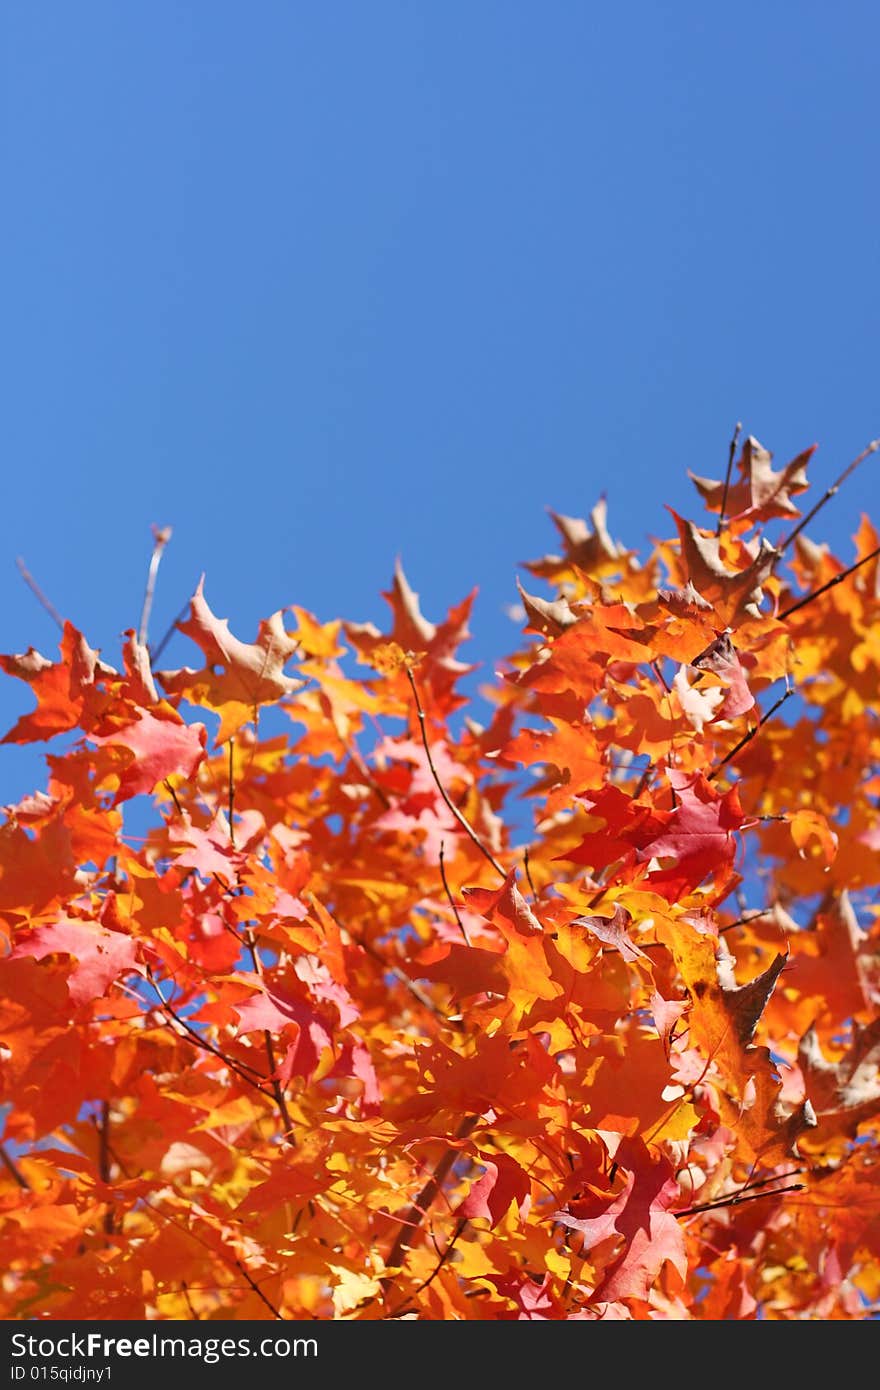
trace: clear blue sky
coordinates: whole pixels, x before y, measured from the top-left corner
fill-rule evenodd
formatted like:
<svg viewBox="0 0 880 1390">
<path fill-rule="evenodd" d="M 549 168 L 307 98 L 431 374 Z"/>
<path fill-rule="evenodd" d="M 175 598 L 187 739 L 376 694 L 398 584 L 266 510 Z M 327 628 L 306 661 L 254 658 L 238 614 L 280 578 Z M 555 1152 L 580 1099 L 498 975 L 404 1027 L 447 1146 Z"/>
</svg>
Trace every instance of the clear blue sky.
<svg viewBox="0 0 880 1390">
<path fill-rule="evenodd" d="M 153 629 L 158 634 L 206 571 L 208 601 L 246 639 L 269 611 L 295 601 L 326 617 L 377 618 L 397 553 L 431 617 L 479 585 L 471 658 L 490 663 L 511 648 L 515 564 L 553 547 L 545 506 L 582 516 L 607 491 L 612 534 L 633 544 L 669 525 L 661 503 L 697 512 L 685 469 L 718 477 L 737 418 L 783 461 L 818 440 L 812 474 L 823 486 L 880 428 L 877 339 L 880 316 L 877 76 L 880 10 L 871 0 L 740 3 L 437 3 L 153 0 L 148 4 L 7 0 L 0 13 L 3 461 L 0 650 L 54 649 L 57 634 L 13 567 L 20 553 L 58 606 L 115 662 L 118 632 L 138 621 L 153 521 L 175 527 L 160 577 Z M 868 464 L 821 528 L 842 549 L 864 508 L 879 512 L 880 487 Z M 18 750 L 2 750 L 1 803 L 39 783 L 39 766 Z M 0 723 L 5 729 L 30 702 L 24 686 L 0 682 Z M 192 648 L 178 637 L 168 664 L 188 661 Z"/>
</svg>

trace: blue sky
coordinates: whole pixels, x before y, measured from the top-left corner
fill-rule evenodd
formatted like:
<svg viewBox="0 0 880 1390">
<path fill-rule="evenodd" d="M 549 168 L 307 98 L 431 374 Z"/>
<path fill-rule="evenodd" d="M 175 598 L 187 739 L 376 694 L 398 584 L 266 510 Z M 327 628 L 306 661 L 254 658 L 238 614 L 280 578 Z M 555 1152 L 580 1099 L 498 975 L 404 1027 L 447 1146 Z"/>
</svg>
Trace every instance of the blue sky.
<svg viewBox="0 0 880 1390">
<path fill-rule="evenodd" d="M 778 464 L 818 440 L 812 475 L 824 487 L 880 428 L 876 347 L 880 306 L 876 77 L 880 12 L 874 3 L 630 3 L 293 3 L 47 3 L 7 0 L 0 15 L 0 119 L 4 506 L 0 518 L 0 650 L 54 649 L 56 632 L 14 569 L 20 553 L 59 608 L 115 661 L 121 630 L 138 623 L 153 521 L 175 528 L 160 576 L 152 631 L 161 632 L 206 571 L 208 602 L 248 639 L 261 616 L 295 601 L 325 617 L 378 618 L 396 554 L 432 617 L 479 585 L 470 658 L 491 666 L 516 640 L 503 608 L 515 598 L 515 564 L 553 547 L 546 506 L 583 516 L 604 490 L 613 534 L 633 545 L 668 526 L 663 502 L 697 513 L 685 468 L 718 477 L 736 419 L 774 451 Z M 868 463 L 816 531 L 844 550 L 864 508 L 879 512 L 880 489 Z M 32 789 L 42 775 L 31 753 L 2 749 L 1 803 Z M 0 682 L 0 724 L 7 728 L 30 703 L 22 685 Z M 178 637 L 166 660 L 181 665 L 192 649 Z"/>
</svg>

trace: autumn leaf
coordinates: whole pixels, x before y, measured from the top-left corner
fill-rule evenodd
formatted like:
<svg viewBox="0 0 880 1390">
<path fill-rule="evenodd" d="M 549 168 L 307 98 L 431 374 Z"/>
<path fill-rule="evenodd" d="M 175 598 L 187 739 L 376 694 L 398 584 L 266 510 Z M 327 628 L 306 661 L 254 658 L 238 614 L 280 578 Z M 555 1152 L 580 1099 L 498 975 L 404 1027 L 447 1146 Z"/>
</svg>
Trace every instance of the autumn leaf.
<svg viewBox="0 0 880 1390">
<path fill-rule="evenodd" d="M 42 926 L 17 938 L 11 954 L 13 960 L 29 955 L 38 961 L 56 955 L 66 955 L 77 961 L 67 979 L 70 1001 L 76 1008 L 104 996 L 113 982 L 125 971 L 137 968 L 137 945 L 130 937 L 104 928 L 95 923 L 64 916 L 52 923 Z"/>
<path fill-rule="evenodd" d="M 283 668 L 299 649 L 299 640 L 286 632 L 280 611 L 260 624 L 256 643 L 244 643 L 231 633 L 227 620 L 216 618 L 204 597 L 204 582 L 202 578 L 191 601 L 189 617 L 177 626 L 199 646 L 206 660 L 204 666 L 196 670 L 188 668 L 157 673 L 166 691 L 221 714 L 218 742 L 223 742 L 254 717 L 261 704 L 276 700 L 300 688 L 301 681 L 284 674 Z"/>
<path fill-rule="evenodd" d="M 719 512 L 726 493 L 726 515 L 733 520 L 755 522 L 781 518 L 797 518 L 801 514 L 791 498 L 807 490 L 806 468 L 816 448 L 815 444 L 800 454 L 782 470 L 774 472 L 771 466 L 772 456 L 752 435 L 745 440 L 737 466 L 741 478 L 728 487 L 721 481 L 712 481 L 689 474 L 710 512 Z"/>
</svg>

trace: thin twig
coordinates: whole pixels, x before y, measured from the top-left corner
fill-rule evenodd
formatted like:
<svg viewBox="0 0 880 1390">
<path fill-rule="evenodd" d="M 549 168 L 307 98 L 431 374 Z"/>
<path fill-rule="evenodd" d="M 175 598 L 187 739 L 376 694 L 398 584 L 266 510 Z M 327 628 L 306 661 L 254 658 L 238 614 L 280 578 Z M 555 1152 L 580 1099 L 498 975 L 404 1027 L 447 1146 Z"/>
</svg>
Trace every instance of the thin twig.
<svg viewBox="0 0 880 1390">
<path fill-rule="evenodd" d="M 768 1191 L 738 1194 L 733 1196 L 675 1211 L 673 1215 L 680 1219 L 691 1215 L 718 1210 L 730 1206 L 738 1205 L 753 1201 L 765 1199 L 804 1189 L 805 1183 L 796 1183 L 783 1188 Z"/>
<path fill-rule="evenodd" d="M 844 482 L 867 457 L 880 449 L 880 440 L 875 439 L 848 465 L 815 505 L 801 520 L 798 524 L 776 548 L 776 555 L 773 560 L 774 566 L 782 555 L 796 538 L 810 523 L 821 509 L 838 491 Z"/>
<path fill-rule="evenodd" d="M 276 1320 L 284 1320 L 282 1313 L 275 1306 L 265 1295 L 239 1260 L 235 1261 L 236 1266 L 252 1289 L 271 1312 Z"/>
<path fill-rule="evenodd" d="M 63 633 L 65 623 L 60 614 L 38 585 L 26 567 L 23 557 L 18 556 L 16 560 L 16 565 L 23 579 L 42 606 Z"/>
<path fill-rule="evenodd" d="M 467 819 L 451 799 L 443 785 L 434 763 L 427 734 L 425 714 L 412 671 L 407 665 L 406 674 L 414 696 L 419 721 L 421 738 L 431 774 L 445 804 L 471 840 L 503 880 L 507 877 L 505 871 L 482 841 Z"/>
<path fill-rule="evenodd" d="M 234 742 L 231 736 L 228 743 L 228 814 L 230 841 L 232 848 L 235 849 L 234 808 L 234 796 L 235 792 L 234 779 Z"/>
<path fill-rule="evenodd" d="M 471 943 L 449 887 L 445 870 L 445 843 L 441 841 L 439 853 L 439 863 L 441 878 L 446 896 L 454 915 L 457 924 L 467 946 L 470 947 Z"/>
<path fill-rule="evenodd" d="M 176 1012 L 171 1004 L 165 999 L 151 970 L 147 968 L 147 977 L 160 1000 L 163 1009 L 197 1047 L 214 1055 L 238 1075 L 244 1081 L 268 1100 L 270 1096 L 261 1083 L 263 1079 L 261 1073 L 244 1062 L 239 1063 L 225 1054 L 197 1032 Z"/>
<path fill-rule="evenodd" d="M 390 1320 L 399 1316 L 411 1303 L 413 1298 L 430 1286 L 449 1259 L 457 1242 L 469 1222 L 466 1218 L 460 1218 L 456 1225 L 455 1231 L 442 1252 L 438 1250 L 439 1260 L 430 1274 L 410 1292 L 400 1304 L 385 1315 L 385 1320 Z"/>
<path fill-rule="evenodd" d="M 105 1100 L 101 1104 L 100 1117 L 97 1124 L 99 1139 L 99 1172 L 102 1183 L 106 1186 L 110 1186 L 112 1171 L 109 1143 L 110 1117 L 110 1106 L 109 1101 Z M 105 1233 L 109 1235 L 113 1233 L 114 1221 L 112 1206 L 108 1203 L 104 1214 L 103 1223 Z"/>
<path fill-rule="evenodd" d="M 0 1142 L 0 1161 L 7 1170 L 17 1184 L 24 1190 L 30 1190 L 31 1185 L 21 1172 L 7 1151 L 4 1145 Z"/>
<path fill-rule="evenodd" d="M 763 1178 L 750 1180 L 744 1183 L 741 1191 L 751 1190 L 755 1188 L 768 1186 L 775 1182 L 779 1182 L 802 1174 L 807 1170 L 802 1166 L 790 1170 L 781 1174 L 772 1174 Z"/>
<path fill-rule="evenodd" d="M 169 779 L 164 779 L 163 784 L 169 793 L 180 817 L 184 820 L 184 813 L 174 788 Z"/>
<path fill-rule="evenodd" d="M 716 537 L 720 537 L 723 528 L 731 474 L 738 442 L 742 427 L 741 422 L 737 422 L 730 444 L 720 512 L 716 533 Z"/>
<path fill-rule="evenodd" d="M 387 810 L 391 808 L 391 801 L 384 789 L 374 778 L 355 744 L 353 738 L 345 744 L 349 757 L 366 784 L 374 793 Z"/>
<path fill-rule="evenodd" d="M 397 965 L 387 960 L 364 938 L 348 927 L 346 930 L 354 943 L 359 946 L 380 965 L 384 973 L 391 973 L 421 1005 L 443 1022 L 453 1027 L 461 1026 L 454 1020 L 449 1018 L 439 1006 Z"/>
<path fill-rule="evenodd" d="M 186 1303 L 189 1312 L 192 1320 L 200 1320 L 192 1302 L 186 1281 L 181 1281 L 181 1287 Z"/>
<path fill-rule="evenodd" d="M 138 632 L 138 641 L 140 645 L 145 646 L 147 642 L 147 635 L 158 569 L 165 546 L 170 539 L 172 533 L 170 527 L 158 528 L 154 525 L 152 529 L 154 540 L 154 545 L 149 567 L 141 616 Z"/>
<path fill-rule="evenodd" d="M 804 597 L 778 615 L 780 621 L 784 621 L 794 613 L 805 607 L 827 591 L 839 584 L 863 566 L 880 555 L 880 545 L 861 559 L 814 591 Z"/>
<path fill-rule="evenodd" d="M 284 1129 L 284 1141 L 292 1147 L 296 1147 L 293 1131 L 293 1123 L 290 1116 L 283 1087 L 277 1074 L 278 1066 L 271 1033 L 268 1029 L 263 1029 L 263 1035 L 270 1072 L 269 1078 L 273 1095 L 281 1117 Z M 253 932 L 248 926 L 244 930 L 246 943 L 254 966 L 254 971 L 264 985 L 264 975 L 262 963 Z"/>
<path fill-rule="evenodd" d="M 525 846 L 523 854 L 524 870 L 533 898 L 533 902 L 537 903 L 538 899 L 538 894 L 531 876 L 530 867 L 530 862 L 529 847 Z"/>
<path fill-rule="evenodd" d="M 760 719 L 739 741 L 707 776 L 708 781 L 714 780 L 728 763 L 754 738 L 759 731 L 795 691 L 789 687 L 768 711 Z"/>
<path fill-rule="evenodd" d="M 718 934 L 720 935 L 730 931 L 740 926 L 745 925 L 751 922 L 770 915 L 770 909 L 756 909 L 743 915 L 734 921 L 720 928 Z"/>
<path fill-rule="evenodd" d="M 176 616 L 156 647 L 150 649 L 151 662 L 155 663 L 158 659 L 173 635 L 179 624 L 186 615 L 190 608 L 190 602 L 188 601 Z"/>
</svg>

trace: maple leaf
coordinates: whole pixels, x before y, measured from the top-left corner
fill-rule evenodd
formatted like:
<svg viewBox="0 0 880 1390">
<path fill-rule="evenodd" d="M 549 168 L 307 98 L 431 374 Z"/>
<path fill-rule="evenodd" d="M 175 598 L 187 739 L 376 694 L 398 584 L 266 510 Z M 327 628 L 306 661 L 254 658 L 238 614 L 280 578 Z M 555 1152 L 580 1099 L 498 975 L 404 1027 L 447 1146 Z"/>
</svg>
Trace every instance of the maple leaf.
<svg viewBox="0 0 880 1390">
<path fill-rule="evenodd" d="M 675 861 L 673 871 L 655 871 L 650 874 L 651 886 L 666 891 L 672 885 L 696 887 L 710 871 L 718 872 L 732 866 L 736 848 L 735 833 L 741 826 L 744 819 L 736 786 L 723 794 L 717 793 L 702 773 L 687 774 L 670 768 L 667 778 L 676 795 L 677 804 L 663 830 L 637 851 L 641 860 L 670 858 Z"/>
<path fill-rule="evenodd" d="M 528 594 L 517 578 L 517 586 L 522 604 L 525 611 L 529 627 L 538 632 L 552 636 L 559 636 L 578 621 L 578 615 L 572 611 L 571 607 L 566 599 L 550 601 Z"/>
<path fill-rule="evenodd" d="M 289 1044 L 278 1072 L 279 1078 L 285 1085 L 295 1073 L 309 1078 L 317 1068 L 324 1050 L 332 1048 L 332 1037 L 320 1015 L 308 1002 L 277 989 L 261 987 L 248 999 L 233 1005 L 239 1019 L 239 1031 L 244 1034 L 257 1031 L 265 1031 L 278 1034 L 292 1026 L 296 1028 L 296 1036 Z"/>
<path fill-rule="evenodd" d="M 16 725 L 2 738 L 2 743 L 21 743 L 47 739 L 78 726 L 82 718 L 87 698 L 94 686 L 96 672 L 102 669 L 97 652 L 91 649 L 80 632 L 67 621 L 64 626 L 60 649 L 62 660 L 57 663 L 50 662 L 32 647 L 24 655 L 0 655 L 0 669 L 29 683 L 37 700 L 37 710 L 19 719 Z"/>
<path fill-rule="evenodd" d="M 880 1020 L 875 1020 L 865 1028 L 854 1024 L 853 1039 L 849 1049 L 838 1062 L 829 1062 L 824 1055 L 815 1031 L 811 1028 L 801 1040 L 798 1050 L 798 1060 L 804 1079 L 806 1095 L 817 1117 L 816 1142 L 821 1145 L 837 1134 L 856 1135 L 859 1124 L 880 1112 Z"/>
<path fill-rule="evenodd" d="M 472 669 L 456 657 L 459 646 L 470 637 L 467 624 L 476 591 L 472 592 L 461 604 L 450 610 L 445 623 L 435 624 L 424 617 L 419 606 L 419 595 L 410 587 L 399 559 L 396 563 L 391 591 L 382 594 L 392 609 L 393 623 L 390 635 L 384 635 L 371 623 L 362 624 L 346 623 L 343 629 L 362 659 L 372 665 L 377 654 L 380 665 L 387 667 L 390 653 L 395 649 L 407 658 L 422 657 L 420 671 L 430 682 L 435 696 L 448 696 L 459 677 Z M 393 664 L 400 666 L 399 656 L 394 655 Z"/>
<path fill-rule="evenodd" d="M 514 1160 L 505 1154 L 490 1155 L 479 1153 L 478 1158 L 485 1171 L 471 1186 L 467 1196 L 458 1209 L 461 1216 L 469 1220 L 485 1218 L 493 1228 L 504 1218 L 511 1204 L 515 1202 L 521 1221 L 526 1216 L 530 1202 L 531 1185 L 528 1176 Z"/>
<path fill-rule="evenodd" d="M 157 717 L 149 711 L 142 710 L 135 721 L 106 734 L 88 733 L 89 740 L 98 745 L 119 748 L 131 756 L 119 768 L 119 787 L 113 805 L 139 794 L 152 792 L 157 784 L 171 777 L 191 778 L 204 757 L 207 731 L 203 724 L 189 725 L 170 711 L 168 717 Z"/>
<path fill-rule="evenodd" d="M 104 928 L 96 924 L 63 915 L 56 921 L 24 934 L 16 940 L 11 956 L 16 959 L 26 956 L 41 960 L 50 955 L 67 954 L 78 962 L 68 976 L 68 989 L 71 1001 L 77 1007 L 104 996 L 112 983 L 125 971 L 137 968 L 137 943 L 128 936 Z"/>
<path fill-rule="evenodd" d="M 647 960 L 646 954 L 635 945 L 628 934 L 628 929 L 632 922 L 631 914 L 617 903 L 612 919 L 594 915 L 575 918 L 572 925 L 581 926 L 606 945 L 616 947 L 625 961 Z"/>
<path fill-rule="evenodd" d="M 689 581 L 704 600 L 712 603 L 718 616 L 729 624 L 747 617 L 760 618 L 763 599 L 762 584 L 770 575 L 779 555 L 764 538 L 743 570 L 729 570 L 721 559 L 721 543 L 717 537 L 701 531 L 691 522 L 685 520 L 670 508 L 679 532 L 683 559 L 687 568 Z"/>
<path fill-rule="evenodd" d="M 582 519 L 569 517 L 550 511 L 550 515 L 560 534 L 564 547 L 564 557 L 550 555 L 525 565 L 535 575 L 553 581 L 574 567 L 588 574 L 607 567 L 608 563 L 618 561 L 621 552 L 607 531 L 607 503 L 603 497 L 590 512 L 591 527 Z"/>
<path fill-rule="evenodd" d="M 710 672 L 719 678 L 720 683 L 728 689 L 718 714 L 718 718 L 732 719 L 752 708 L 755 703 L 736 649 L 728 634 L 724 633 L 690 661 L 690 666 L 701 672 Z"/>
<path fill-rule="evenodd" d="M 680 1199 L 679 1185 L 674 1178 L 671 1164 L 663 1155 L 653 1159 L 644 1143 L 639 1138 L 622 1138 L 615 1154 L 615 1164 L 627 1174 L 623 1190 L 600 1216 L 579 1219 L 566 1210 L 555 1212 L 553 1220 L 582 1234 L 586 1253 L 613 1235 L 623 1237 L 623 1248 L 606 1266 L 591 1296 L 594 1302 L 614 1302 L 623 1298 L 645 1298 L 666 1263 L 670 1263 L 683 1281 L 687 1274 L 688 1265 L 683 1232 L 673 1212 Z"/>
<path fill-rule="evenodd" d="M 224 742 L 243 725 L 253 719 L 260 705 L 277 700 L 301 688 L 302 681 L 284 674 L 283 668 L 299 649 L 299 640 L 285 631 L 281 610 L 260 623 L 256 643 L 245 643 L 232 634 L 227 620 L 215 617 L 205 599 L 203 576 L 191 601 L 190 616 L 176 626 L 200 647 L 206 659 L 205 665 L 197 670 L 186 668 L 156 673 L 166 690 L 219 713 L 222 719 L 217 742 Z"/>
<path fill-rule="evenodd" d="M 781 471 L 775 473 L 771 467 L 772 455 L 752 435 L 744 441 L 737 465 L 741 478 L 730 485 L 698 477 L 689 471 L 689 475 L 703 498 L 709 512 L 720 512 L 726 496 L 725 514 L 732 520 L 755 522 L 781 518 L 797 518 L 801 514 L 791 497 L 805 491 L 809 485 L 806 475 L 806 468 L 817 446 L 812 446 L 800 454 Z"/>
</svg>

